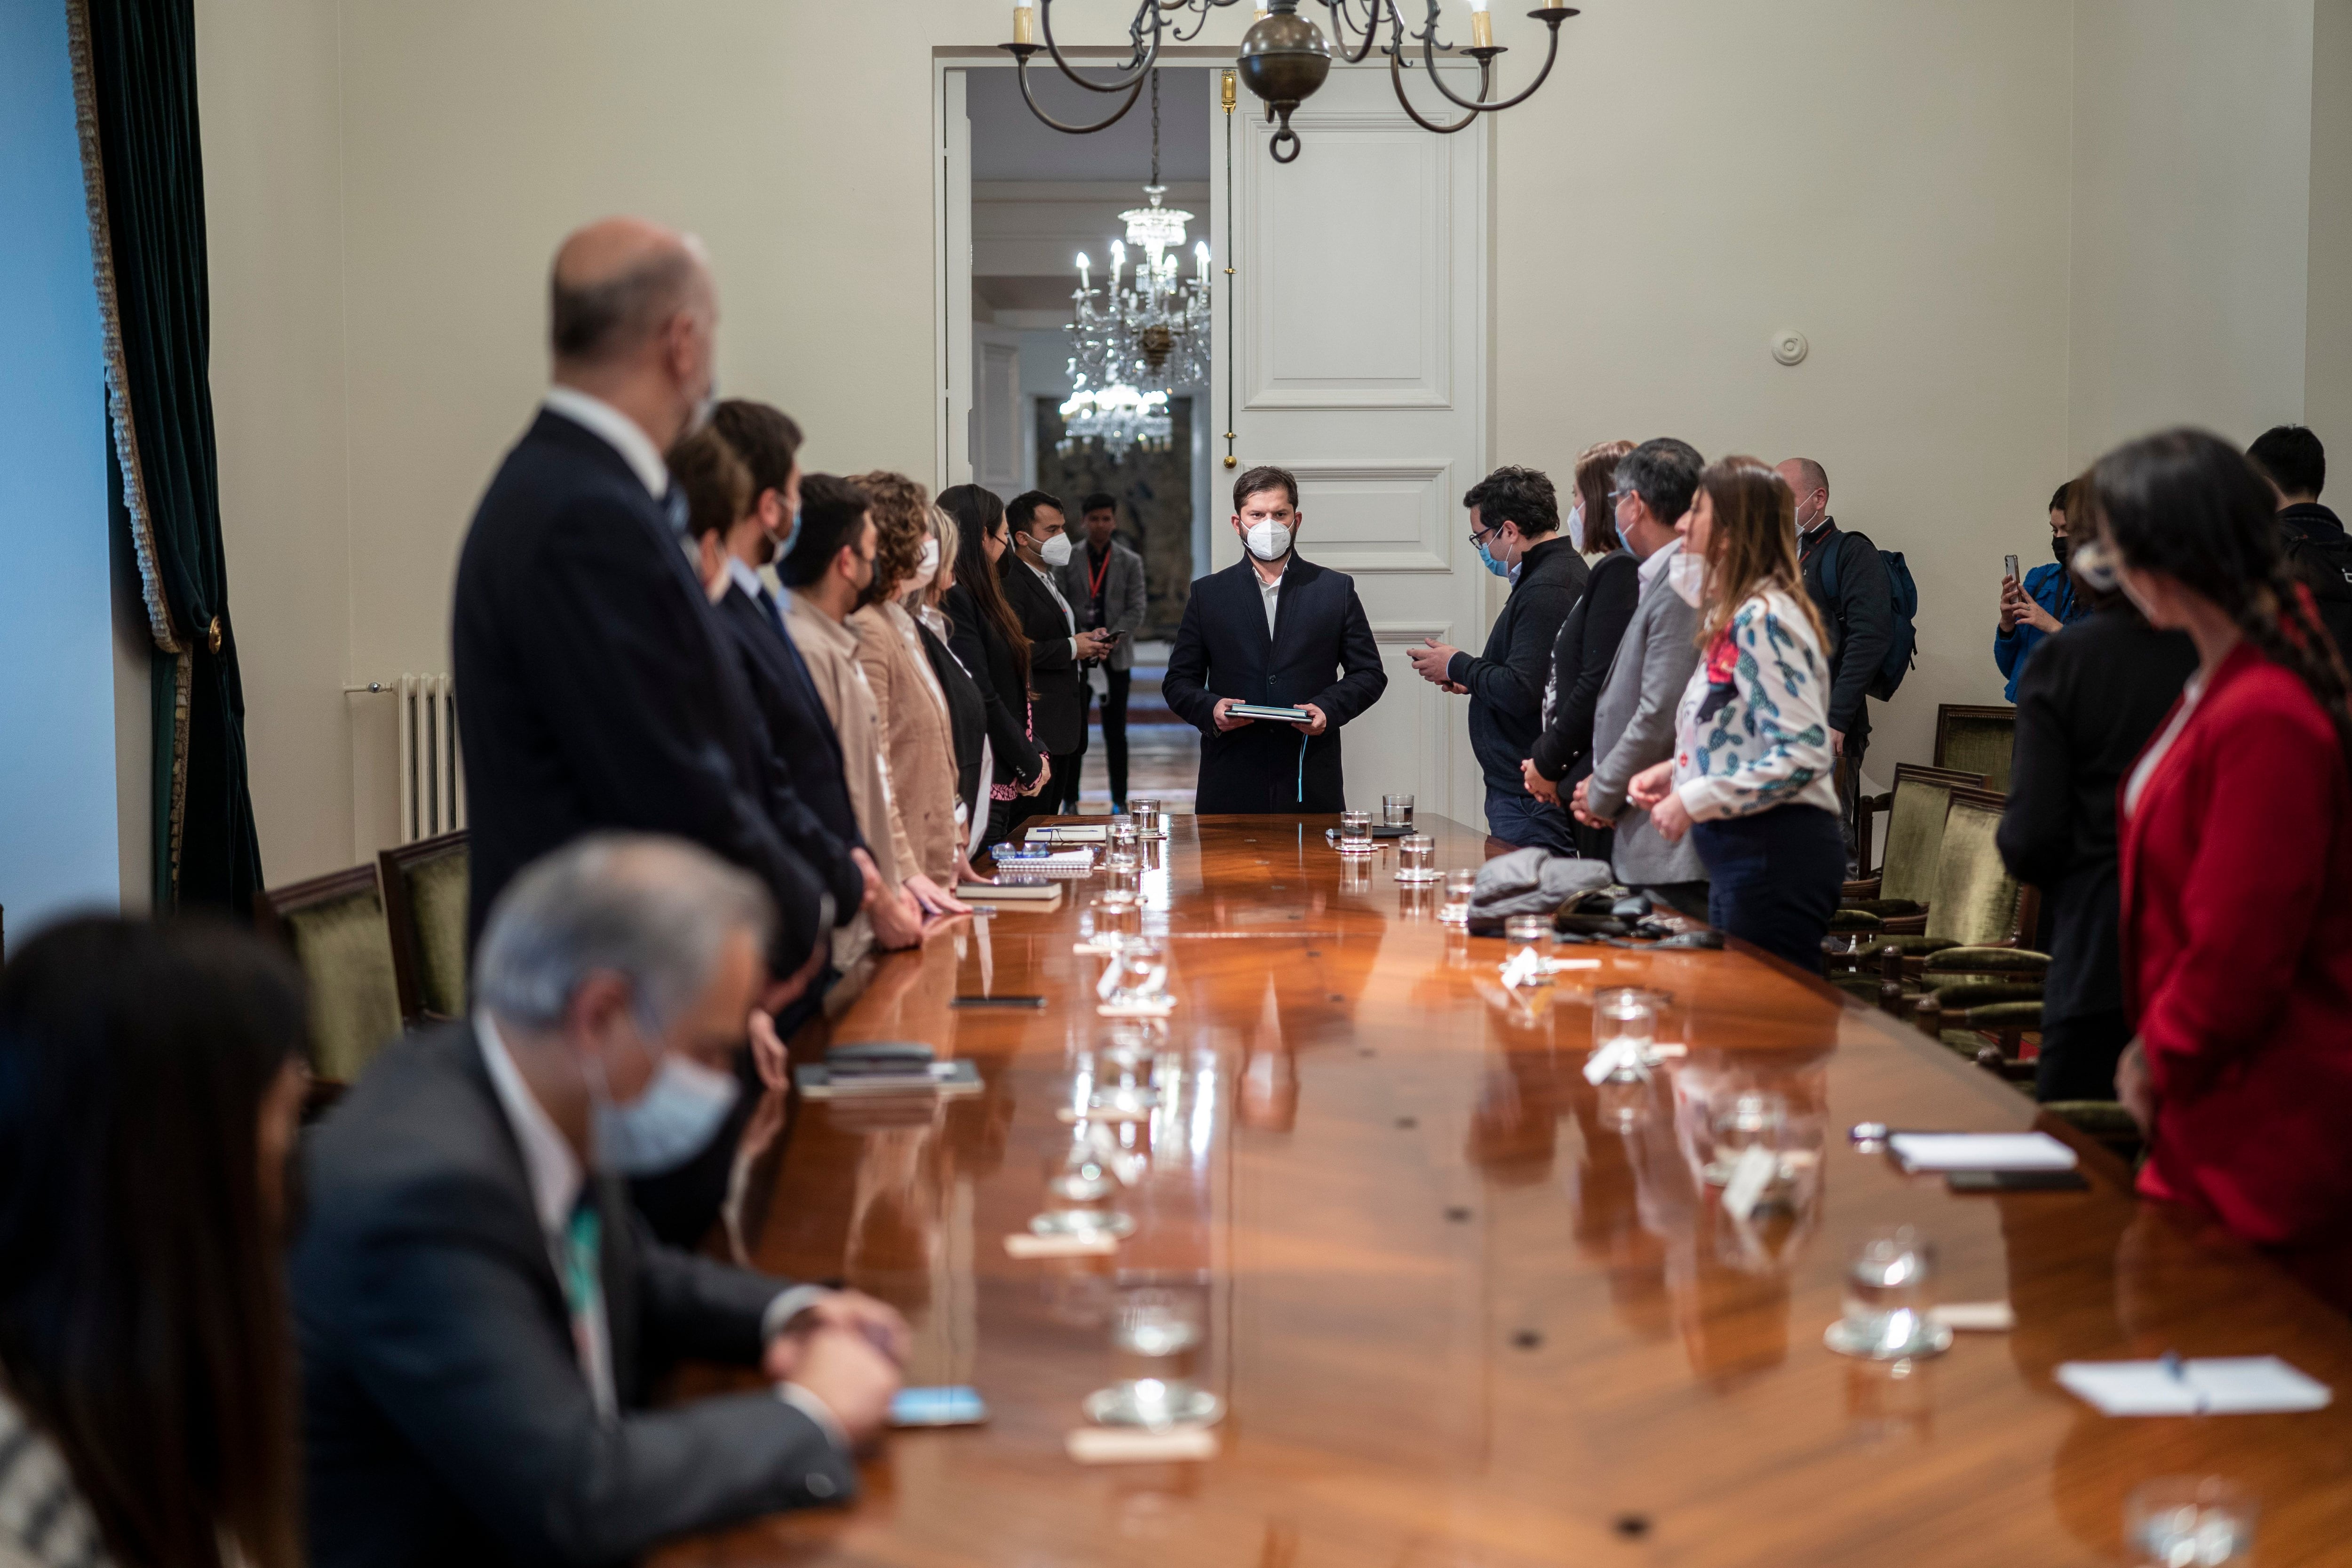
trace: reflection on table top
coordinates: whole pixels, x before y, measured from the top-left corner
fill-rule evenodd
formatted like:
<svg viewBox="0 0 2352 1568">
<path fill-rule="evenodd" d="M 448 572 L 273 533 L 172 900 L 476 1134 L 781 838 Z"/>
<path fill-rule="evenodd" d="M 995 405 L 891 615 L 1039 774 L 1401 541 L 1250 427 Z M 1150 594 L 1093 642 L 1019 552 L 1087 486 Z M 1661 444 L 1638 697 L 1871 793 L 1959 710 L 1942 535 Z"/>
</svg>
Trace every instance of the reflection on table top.
<svg viewBox="0 0 2352 1568">
<path fill-rule="evenodd" d="M 1139 1226 L 1114 1259 L 1013 1261 L 1002 1243 L 1040 1210 L 1074 1138 L 1068 1120 L 1110 1030 L 1093 1007 L 1101 959 L 1073 953 L 1089 885 L 1049 912 L 1009 911 L 888 960 L 830 1028 L 833 1039 L 916 1038 L 978 1063 L 984 1094 L 912 1108 L 803 1101 L 744 1181 L 738 1232 L 755 1264 L 802 1278 L 843 1277 L 906 1310 L 920 1342 L 911 1384 L 974 1384 L 993 1411 L 986 1427 L 891 1436 L 853 1509 L 777 1517 L 672 1549 L 664 1563 L 1487 1564 L 2117 1563 L 2125 1494 L 2158 1475 L 2226 1473 L 2261 1499 L 2262 1563 L 2345 1562 L 2352 1533 L 2352 1411 L 2195 1419 L 2105 1420 L 2055 1386 L 2064 1359 L 2274 1352 L 2337 1389 L 2352 1388 L 2352 1330 L 2259 1258 L 2129 1197 L 2122 1168 L 2086 1145 L 2091 1191 L 1962 1198 L 1850 1147 L 1848 1124 L 2012 1131 L 2034 1117 L 2017 1092 L 1881 1016 L 1748 953 L 1561 949 L 1599 962 L 1521 1002 L 1495 983 L 1505 944 L 1443 928 L 1433 894 L 1398 885 L 1392 846 L 1354 868 L 1324 843 L 1325 818 L 1181 818 L 1144 889 L 1166 943 L 1177 1009 L 1153 1047 L 1162 1106 L 1121 1135 L 1149 1168 L 1116 1202 Z M 1210 1322 L 1199 1375 L 1229 1403 L 1215 1460 L 1086 1468 L 1063 1450 L 1087 1394 L 1112 1379 L 1108 1307 L 1124 1283 L 1166 1278 L 1200 1282 Z M 1900 1376 L 1823 1351 L 1853 1249 L 1874 1226 L 1907 1220 L 1936 1242 L 1944 1300 L 2011 1300 L 2017 1331 L 1971 1335 Z M 1820 1151 L 1782 1209 L 1736 1222 L 1704 1178 L 1713 1101 L 1744 1085 L 1783 1096 L 1793 1142 Z M 1635 984 L 1670 994 L 1659 1035 L 1689 1049 L 1643 1088 L 1586 1083 L 1593 984 Z M 1479 863 L 1484 835 L 1424 817 L 1442 867 Z M 950 1010 L 954 994 L 1041 993 L 1044 1011 Z"/>
</svg>

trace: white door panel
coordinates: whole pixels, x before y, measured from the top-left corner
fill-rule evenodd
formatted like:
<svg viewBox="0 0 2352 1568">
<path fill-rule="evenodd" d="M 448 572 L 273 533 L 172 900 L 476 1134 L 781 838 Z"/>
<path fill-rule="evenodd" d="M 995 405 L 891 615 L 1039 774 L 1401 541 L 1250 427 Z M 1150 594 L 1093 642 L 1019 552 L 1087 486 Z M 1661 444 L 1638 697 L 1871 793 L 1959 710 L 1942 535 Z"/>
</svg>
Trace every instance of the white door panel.
<svg viewBox="0 0 2352 1568">
<path fill-rule="evenodd" d="M 1478 648 L 1489 618 L 1484 573 L 1469 546 L 1459 496 L 1486 468 L 1486 128 L 1441 138 L 1415 128 L 1395 105 L 1384 68 L 1335 68 L 1324 89 L 1293 118 L 1305 147 L 1296 164 L 1275 165 L 1265 149 L 1273 129 L 1244 108 L 1232 118 L 1232 157 L 1213 160 L 1213 245 L 1236 270 L 1220 302 L 1217 346 L 1233 343 L 1239 362 L 1216 375 L 1222 428 L 1234 433 L 1233 468 L 1270 462 L 1291 469 L 1301 482 L 1302 553 L 1352 576 L 1379 643 L 1390 685 L 1379 704 L 1347 728 L 1343 744 L 1349 805 L 1376 807 L 1381 793 L 1411 790 L 1423 807 L 1475 826 L 1483 821 L 1483 793 L 1466 737 L 1465 704 L 1419 679 L 1405 655 L 1427 637 Z M 1228 564 L 1240 555 L 1230 527 L 1213 529 L 1214 563 Z"/>
</svg>

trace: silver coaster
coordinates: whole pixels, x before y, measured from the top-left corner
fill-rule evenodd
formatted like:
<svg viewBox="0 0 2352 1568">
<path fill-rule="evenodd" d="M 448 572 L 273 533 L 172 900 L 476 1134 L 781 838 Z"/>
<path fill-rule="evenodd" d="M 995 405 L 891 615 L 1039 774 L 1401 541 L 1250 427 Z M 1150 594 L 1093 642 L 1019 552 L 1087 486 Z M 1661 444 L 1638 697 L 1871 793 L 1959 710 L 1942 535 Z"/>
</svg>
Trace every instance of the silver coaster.
<svg viewBox="0 0 2352 1568">
<path fill-rule="evenodd" d="M 1108 1212 L 1082 1209 L 1045 1211 L 1034 1216 L 1028 1224 L 1032 1234 L 1041 1237 L 1070 1237 L 1083 1238 L 1104 1237 L 1123 1238 L 1133 1234 L 1136 1227 L 1132 1216 L 1121 1212 Z"/>
<path fill-rule="evenodd" d="M 1223 1404 L 1217 1395 L 1196 1387 L 1171 1388 L 1165 1398 L 1154 1402 L 1148 1407 L 1137 1397 L 1132 1384 L 1118 1384 L 1092 1393 L 1082 1405 L 1087 1419 L 1098 1426 L 1141 1427 L 1156 1429 L 1182 1426 L 1206 1426 L 1220 1420 Z"/>
<path fill-rule="evenodd" d="M 1836 1320 L 1824 1331 L 1823 1344 L 1832 1352 L 1858 1359 L 1885 1362 L 1929 1357 L 1948 1352 L 1953 1341 L 1953 1330 L 1939 1322 L 1923 1317 L 1921 1332 L 1909 1345 L 1899 1349 L 1888 1349 L 1853 1335 L 1843 1319 Z"/>
</svg>

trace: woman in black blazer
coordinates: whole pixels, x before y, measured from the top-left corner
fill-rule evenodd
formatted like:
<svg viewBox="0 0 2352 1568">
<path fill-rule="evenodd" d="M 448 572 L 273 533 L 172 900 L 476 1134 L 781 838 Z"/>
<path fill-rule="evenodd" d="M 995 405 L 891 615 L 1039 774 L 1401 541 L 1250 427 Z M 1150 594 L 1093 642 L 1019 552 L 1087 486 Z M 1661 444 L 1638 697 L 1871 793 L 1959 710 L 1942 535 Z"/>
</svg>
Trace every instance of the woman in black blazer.
<svg viewBox="0 0 2352 1568">
<path fill-rule="evenodd" d="M 947 643 L 953 631 L 940 606 L 946 593 L 955 585 L 955 555 L 961 532 L 951 515 L 935 505 L 930 513 L 934 538 L 939 542 L 940 564 L 919 596 L 915 611 L 918 631 L 928 660 L 946 701 L 956 759 L 960 856 L 969 856 L 977 847 L 972 823 L 986 821 L 990 802 L 981 770 L 989 750 L 987 702 L 976 678 Z"/>
<path fill-rule="evenodd" d="M 1601 557 L 1591 565 L 1584 594 L 1563 622 L 1555 641 L 1543 709 L 1543 726 L 1521 771 L 1529 794 L 1558 805 L 1561 793 L 1591 773 L 1594 712 L 1599 694 L 1640 597 L 1638 563 L 1616 535 L 1610 491 L 1620 458 L 1633 448 L 1629 442 L 1606 442 L 1589 448 L 1576 460 L 1576 500 L 1568 530 L 1578 549 Z M 1579 852 L 1586 858 L 1607 859 L 1614 830 L 1572 825 Z"/>
<path fill-rule="evenodd" d="M 1010 545 L 1003 502 L 992 492 L 974 484 L 942 490 L 937 500 L 957 524 L 958 542 L 940 606 L 950 626 L 946 645 L 971 678 L 983 703 L 986 738 L 994 760 L 989 791 L 990 820 L 980 842 L 982 850 L 1003 838 L 1012 799 L 1043 790 L 1051 776 L 1046 758 L 1032 739 L 1028 703 L 1026 637 L 1003 595 L 994 567 Z"/>
</svg>

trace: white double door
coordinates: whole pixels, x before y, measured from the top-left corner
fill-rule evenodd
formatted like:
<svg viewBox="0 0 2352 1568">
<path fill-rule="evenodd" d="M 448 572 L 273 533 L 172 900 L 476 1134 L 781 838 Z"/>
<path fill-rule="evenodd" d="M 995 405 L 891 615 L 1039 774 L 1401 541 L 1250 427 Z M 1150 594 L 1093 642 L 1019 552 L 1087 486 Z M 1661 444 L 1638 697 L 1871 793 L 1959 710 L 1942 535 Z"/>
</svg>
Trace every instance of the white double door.
<svg viewBox="0 0 2352 1568">
<path fill-rule="evenodd" d="M 1245 92 L 1233 116 L 1213 116 L 1213 246 L 1234 273 L 1217 299 L 1216 451 L 1212 566 L 1239 560 L 1227 488 L 1243 469 L 1269 463 L 1292 470 L 1301 485 L 1301 554 L 1354 578 L 1390 681 L 1381 700 L 1344 730 L 1348 804 L 1377 810 L 1382 793 L 1412 792 L 1422 808 L 1482 826 L 1483 788 L 1467 738 L 1466 699 L 1448 695 L 1417 677 L 1406 654 L 1430 637 L 1478 651 L 1499 597 L 1470 542 L 1460 497 L 1486 471 L 1487 132 L 1484 122 L 1453 137 L 1415 127 L 1396 105 L 1386 68 L 1340 67 L 1292 120 L 1304 145 L 1296 163 L 1275 164 L 1266 149 L 1273 129 Z M 1234 467 L 1223 462 L 1229 430 Z"/>
</svg>

